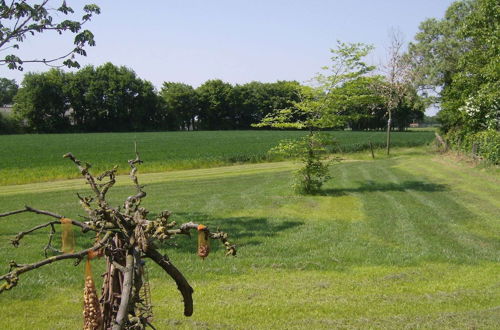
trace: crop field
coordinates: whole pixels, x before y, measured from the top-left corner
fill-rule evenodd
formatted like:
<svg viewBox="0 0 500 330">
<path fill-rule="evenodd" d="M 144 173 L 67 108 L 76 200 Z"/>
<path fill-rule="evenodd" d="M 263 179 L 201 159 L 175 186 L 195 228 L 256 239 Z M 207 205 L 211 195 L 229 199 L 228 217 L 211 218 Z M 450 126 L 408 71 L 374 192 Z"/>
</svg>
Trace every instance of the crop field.
<svg viewBox="0 0 500 330">
<path fill-rule="evenodd" d="M 202 131 L 196 132 L 111 133 L 77 134 L 4 135 L 0 135 L 0 185 L 17 184 L 74 178 L 78 175 L 71 163 L 60 158 L 64 153 L 71 152 L 80 159 L 84 159 L 92 164 L 95 172 L 103 171 L 119 164 L 119 173 L 126 173 L 128 168 L 126 161 L 133 156 L 134 142 L 136 142 L 142 158 L 146 161 L 142 169 L 142 173 L 181 169 L 203 168 L 241 163 L 255 163 L 270 160 L 266 152 L 283 139 L 294 139 L 306 133 L 298 131 Z M 335 131 L 331 133 L 338 142 L 338 150 L 344 152 L 353 152 L 367 149 L 371 140 L 375 148 L 384 146 L 385 132 L 367 132 Z M 435 138 L 433 132 L 396 132 L 392 134 L 393 145 L 397 147 L 419 146 L 427 144 Z"/>
<path fill-rule="evenodd" d="M 195 313 L 188 319 L 182 315 L 182 303 L 174 282 L 155 265 L 148 266 L 157 329 L 291 329 L 374 328 L 497 329 L 500 322 L 500 222 L 500 181 L 497 172 L 465 166 L 420 147 L 395 149 L 391 158 L 384 157 L 381 149 L 374 160 L 354 154 L 331 168 L 333 180 L 326 185 L 321 196 L 299 196 L 292 193 L 289 185 L 296 163 L 290 161 L 142 174 L 139 169 L 139 180 L 146 184 L 147 197 L 142 204 L 152 211 L 171 210 L 178 222 L 193 220 L 228 232 L 239 249 L 237 258 L 224 257 L 223 249 L 214 241 L 212 254 L 204 261 L 196 256 L 196 240 L 181 236 L 175 239 L 176 245 L 163 245 L 162 250 L 184 274 L 194 288 Z M 84 263 L 74 267 L 72 261 L 57 263 L 23 275 L 17 287 L 0 295 L 0 329 L 80 329 L 82 324 L 82 307 Z M 62 180 L 57 182 L 0 186 L 0 212 L 22 208 L 24 204 L 50 210 L 75 218 L 82 214 L 75 193 L 88 189 L 82 181 Z M 45 147 L 40 157 L 47 157 L 45 149 L 58 154 L 71 150 L 81 158 L 106 158 L 123 163 L 123 158 L 130 158 L 129 145 L 136 139 L 142 145 L 144 160 L 161 148 L 144 143 L 149 139 L 173 146 L 170 136 L 182 137 L 184 133 L 172 134 L 106 134 L 109 145 L 123 145 L 114 154 L 111 147 L 99 155 L 92 153 L 107 145 L 105 141 L 91 146 L 70 136 L 40 136 L 41 140 L 60 137 L 59 147 Z M 38 232 L 23 239 L 19 248 L 14 248 L 8 240 L 21 230 L 32 227 L 44 220 L 40 215 L 24 214 L 0 219 L 0 273 L 7 272 L 10 259 L 22 264 L 41 259 L 49 232 Z M 110 202 L 117 205 L 133 191 L 126 176 L 119 176 L 117 185 L 110 193 Z M 285 135 L 292 136 L 298 133 L 268 132 L 260 147 L 264 150 Z M 238 151 L 228 132 L 213 133 L 212 137 L 227 140 L 227 150 Z M 77 243 L 80 248 L 91 246 L 94 237 L 77 233 Z M 103 261 L 95 260 L 93 266 L 96 277 L 103 272 Z M 238 137 L 248 142 L 252 132 L 240 132 Z M 34 141 L 37 136 L 26 136 L 22 139 Z M 363 136 L 356 144 L 367 140 Z M 60 239 L 56 234 L 56 246 Z"/>
</svg>

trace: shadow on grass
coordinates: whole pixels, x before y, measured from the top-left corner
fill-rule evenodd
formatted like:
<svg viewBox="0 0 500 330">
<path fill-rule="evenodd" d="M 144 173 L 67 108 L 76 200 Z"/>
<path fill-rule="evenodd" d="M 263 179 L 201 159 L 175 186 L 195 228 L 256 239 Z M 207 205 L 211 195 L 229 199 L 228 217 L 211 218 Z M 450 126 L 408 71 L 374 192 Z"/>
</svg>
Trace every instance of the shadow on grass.
<svg viewBox="0 0 500 330">
<path fill-rule="evenodd" d="M 289 230 L 304 224 L 304 222 L 296 221 L 288 221 L 274 222 L 262 217 L 230 217 L 226 218 L 216 217 L 202 213 L 196 212 L 179 212 L 175 214 L 174 220 L 179 223 L 182 223 L 191 221 L 195 223 L 207 225 L 213 231 L 219 229 L 224 232 L 228 233 L 230 242 L 240 247 L 244 246 L 261 245 L 266 238 L 273 237 L 284 231 Z M 191 239 L 182 235 L 167 243 L 174 243 L 178 250 L 185 252 L 193 253 L 193 245 L 197 242 L 196 232 L 192 232 Z M 215 251 L 219 249 L 223 249 L 223 245 L 213 241 L 212 250 Z"/>
<path fill-rule="evenodd" d="M 406 181 L 399 183 L 383 183 L 370 180 L 368 181 L 360 182 L 359 186 L 352 188 L 335 188 L 325 189 L 321 191 L 321 195 L 336 196 L 340 196 L 349 193 L 379 192 L 395 191 L 399 191 L 403 192 L 409 190 L 431 192 L 436 192 L 449 190 L 446 185 L 426 182 L 420 181 Z"/>
</svg>

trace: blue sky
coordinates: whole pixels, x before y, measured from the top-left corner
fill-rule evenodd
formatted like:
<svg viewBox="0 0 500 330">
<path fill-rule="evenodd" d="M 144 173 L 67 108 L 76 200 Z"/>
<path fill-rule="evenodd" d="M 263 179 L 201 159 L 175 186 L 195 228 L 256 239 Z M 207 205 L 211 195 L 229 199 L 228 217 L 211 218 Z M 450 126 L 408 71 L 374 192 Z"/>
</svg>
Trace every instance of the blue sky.
<svg viewBox="0 0 500 330">
<path fill-rule="evenodd" d="M 86 26 L 95 34 L 97 46 L 87 49 L 88 56 L 78 58 L 81 64 L 99 65 L 108 61 L 118 65 L 124 65 L 132 69 L 142 78 L 151 81 L 159 89 L 164 81 L 184 82 L 197 87 L 206 80 L 218 78 L 231 83 L 244 83 L 255 80 L 260 81 L 292 80 L 307 81 L 329 61 L 329 49 L 334 47 L 336 40 L 373 44 L 377 48 L 368 60 L 375 65 L 383 61 L 391 27 L 399 29 L 408 41 L 412 40 L 422 20 L 432 17 L 441 18 L 452 0 L 265 0 L 193 0 L 105 1 L 93 0 L 101 7 L 102 13 Z M 71 47 L 71 37 L 61 37 L 51 33 L 22 43 L 20 54 L 26 58 L 35 56 L 48 58 L 52 55 L 59 55 Z M 23 73 L 10 71 L 5 67 L 0 67 L 0 76 L 22 80 Z M 49 69 L 42 65 L 26 64 L 25 71 L 44 71 Z M 68 1 L 74 8 L 82 7 L 87 1 Z"/>
</svg>

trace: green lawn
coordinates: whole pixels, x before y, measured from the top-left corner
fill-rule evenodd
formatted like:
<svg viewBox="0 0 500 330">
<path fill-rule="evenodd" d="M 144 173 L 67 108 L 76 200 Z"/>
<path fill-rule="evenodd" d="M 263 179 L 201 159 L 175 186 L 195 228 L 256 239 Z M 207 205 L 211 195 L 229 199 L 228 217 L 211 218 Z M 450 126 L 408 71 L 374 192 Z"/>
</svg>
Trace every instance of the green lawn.
<svg viewBox="0 0 500 330">
<path fill-rule="evenodd" d="M 289 184 L 294 164 L 290 162 L 245 165 L 142 175 L 148 194 L 143 206 L 155 212 L 168 209 L 174 212 L 176 221 L 194 221 L 222 227 L 240 247 L 237 258 L 223 257 L 223 250 L 214 244 L 214 252 L 205 262 L 196 257 L 196 240 L 179 237 L 175 246 L 164 245 L 164 250 L 195 288 L 195 314 L 190 318 L 183 317 L 181 299 L 173 282 L 154 265 L 149 266 L 156 325 L 158 329 L 208 329 L 379 328 L 496 329 L 500 323 L 500 224 L 499 220 L 500 198 L 499 179 L 497 174 L 460 165 L 440 155 L 429 154 L 425 149 L 398 149 L 390 159 L 377 154 L 377 160 L 350 159 L 332 168 L 333 179 L 319 196 L 297 196 L 292 193 Z M 0 329 L 80 329 L 82 324 L 83 263 L 75 268 L 68 262 L 48 266 L 40 271 L 23 275 L 17 288 L 0 295 Z M 20 208 L 25 204 L 55 211 L 73 218 L 83 213 L 78 207 L 75 193 L 86 188 L 72 180 L 46 184 L 34 184 L 0 187 L 0 212 Z M 25 238 L 17 249 L 9 245 L 8 239 L 20 231 L 44 220 L 39 216 L 24 214 L 0 220 L 0 272 L 7 272 L 9 261 L 30 262 L 43 257 L 41 250 L 47 239 L 46 231 Z M 110 196 L 112 204 L 117 204 L 133 191 L 123 176 Z M 93 237 L 78 236 L 79 247 L 90 246 Z M 93 261 L 95 275 L 103 272 L 103 261 Z"/>
<path fill-rule="evenodd" d="M 134 141 L 136 141 L 142 158 L 148 159 L 142 169 L 143 173 L 180 169 L 203 168 L 240 163 L 255 163 L 269 160 L 266 151 L 278 144 L 280 140 L 296 138 L 306 133 L 298 131 L 199 131 L 195 132 L 163 132 L 127 133 L 65 134 L 13 135 L 0 135 L 0 185 L 17 184 L 74 178 L 78 175 L 70 162 L 62 160 L 61 156 L 69 151 L 78 157 L 91 163 L 97 172 L 106 170 L 116 165 L 120 165 L 120 173 L 126 173 L 128 169 L 127 160 L 133 157 Z M 371 140 L 376 148 L 384 146 L 385 132 L 364 132 L 336 131 L 331 134 L 338 140 L 340 151 L 349 152 L 367 149 Z M 434 139 L 433 132 L 393 132 L 393 145 L 403 147 L 425 145 Z"/>
</svg>

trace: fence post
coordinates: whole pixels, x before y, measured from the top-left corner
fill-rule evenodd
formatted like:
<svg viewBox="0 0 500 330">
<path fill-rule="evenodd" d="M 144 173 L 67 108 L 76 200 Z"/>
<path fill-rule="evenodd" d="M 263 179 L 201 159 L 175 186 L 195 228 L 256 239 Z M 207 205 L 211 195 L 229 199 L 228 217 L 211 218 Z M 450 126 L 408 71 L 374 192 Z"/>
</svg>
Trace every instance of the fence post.
<svg viewBox="0 0 500 330">
<path fill-rule="evenodd" d="M 443 148 L 444 149 L 443 152 L 446 152 L 448 150 L 448 146 L 445 140 L 436 132 L 435 133 L 436 138 L 439 143 Z"/>
<path fill-rule="evenodd" d="M 474 159 L 477 158 L 478 148 L 478 144 L 475 142 L 473 142 L 472 147 L 472 156 Z"/>
</svg>

